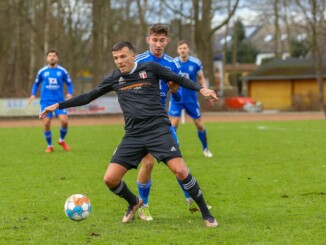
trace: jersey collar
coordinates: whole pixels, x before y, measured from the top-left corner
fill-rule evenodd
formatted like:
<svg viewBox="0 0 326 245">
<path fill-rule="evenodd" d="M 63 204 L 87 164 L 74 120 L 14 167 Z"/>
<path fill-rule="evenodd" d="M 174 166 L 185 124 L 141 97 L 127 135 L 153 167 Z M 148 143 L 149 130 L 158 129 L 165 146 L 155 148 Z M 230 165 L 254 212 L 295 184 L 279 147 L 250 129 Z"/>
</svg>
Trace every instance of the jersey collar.
<svg viewBox="0 0 326 245">
<path fill-rule="evenodd" d="M 177 57 L 179 63 L 180 63 L 184 64 L 188 62 L 190 58 L 190 56 L 187 57 L 189 58 L 185 61 L 182 61 L 180 58 L 180 56 Z"/>
<path fill-rule="evenodd" d="M 137 68 L 137 63 L 135 61 L 135 64 L 133 68 L 132 69 L 129 74 L 135 73 L 134 72 Z"/>
<path fill-rule="evenodd" d="M 162 56 L 159 58 L 153 55 L 150 51 L 149 49 L 148 51 L 147 51 L 150 56 L 152 57 L 153 61 L 159 62 L 160 61 L 164 59 L 165 53 L 163 52 Z"/>
</svg>

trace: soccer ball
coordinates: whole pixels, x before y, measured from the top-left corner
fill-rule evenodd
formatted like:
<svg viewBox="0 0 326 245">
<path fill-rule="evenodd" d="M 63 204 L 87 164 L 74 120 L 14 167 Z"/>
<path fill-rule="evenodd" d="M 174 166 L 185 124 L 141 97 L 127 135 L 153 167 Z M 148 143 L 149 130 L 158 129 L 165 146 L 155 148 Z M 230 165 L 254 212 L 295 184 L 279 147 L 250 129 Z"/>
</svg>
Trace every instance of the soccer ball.
<svg viewBox="0 0 326 245">
<path fill-rule="evenodd" d="M 66 201 L 64 207 L 65 214 L 72 220 L 77 221 L 85 220 L 90 214 L 92 210 L 92 207 L 89 199 L 85 196 L 81 194 L 72 194 Z"/>
</svg>

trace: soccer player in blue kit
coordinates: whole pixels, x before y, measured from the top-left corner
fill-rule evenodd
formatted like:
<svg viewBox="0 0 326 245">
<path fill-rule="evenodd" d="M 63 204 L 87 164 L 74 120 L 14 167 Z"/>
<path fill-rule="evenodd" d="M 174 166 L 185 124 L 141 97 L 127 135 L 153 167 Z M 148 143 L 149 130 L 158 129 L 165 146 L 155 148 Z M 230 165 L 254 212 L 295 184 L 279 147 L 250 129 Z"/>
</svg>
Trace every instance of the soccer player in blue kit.
<svg viewBox="0 0 326 245">
<path fill-rule="evenodd" d="M 73 84 L 67 71 L 62 66 L 58 65 L 59 58 L 57 50 L 49 50 L 46 55 L 47 65 L 39 70 L 37 76 L 33 85 L 31 95 L 29 99 L 28 104 L 29 104 L 34 100 L 38 90 L 39 85 L 41 84 L 40 99 L 41 111 L 43 111 L 46 107 L 55 103 L 61 102 L 65 100 L 64 95 L 64 84 L 68 85 L 67 86 L 67 93 L 66 97 L 67 99 L 71 98 L 74 89 Z M 57 143 L 62 146 L 65 151 L 69 151 L 70 149 L 69 145 L 64 141 L 66 135 L 68 131 L 68 117 L 66 109 L 58 109 L 54 112 L 59 119 L 61 124 L 60 131 L 60 137 Z M 50 153 L 54 151 L 52 142 L 51 121 L 53 113 L 49 113 L 46 117 L 42 119 L 44 127 L 44 135 L 48 146 L 45 151 L 46 153 Z"/>
<path fill-rule="evenodd" d="M 158 23 L 150 26 L 146 40 L 149 46 L 149 50 L 136 56 L 135 62 L 140 64 L 141 63 L 151 61 L 155 62 L 167 68 L 177 74 L 181 75 L 180 67 L 178 63 L 164 52 L 166 46 L 170 40 L 168 37 L 170 30 L 168 25 Z M 137 185 L 139 194 L 144 203 L 142 207 L 139 210 L 138 214 L 141 219 L 145 221 L 152 221 L 153 219 L 152 215 L 150 214 L 148 200 L 152 183 L 151 174 L 154 164 L 154 158 L 149 152 L 143 159 L 137 178 Z M 170 87 L 172 97 L 174 101 L 180 101 L 181 97 L 181 93 L 179 87 L 172 83 L 172 84 L 167 81 L 160 80 L 160 94 L 163 108 L 166 109 L 166 105 L 167 95 Z M 200 211 L 187 192 L 183 187 L 182 183 L 178 180 L 179 183 L 186 197 L 190 211 Z M 178 141 L 174 128 L 170 127 L 171 131 L 176 141 Z"/>
<path fill-rule="evenodd" d="M 176 132 L 179 123 L 182 110 L 185 109 L 186 113 L 192 118 L 195 125 L 197 129 L 198 136 L 202 145 L 203 153 L 205 157 L 213 157 L 213 154 L 209 151 L 207 141 L 206 130 L 202 122 L 201 117 L 200 106 L 198 100 L 198 96 L 196 91 L 192 91 L 186 88 L 182 88 L 182 93 L 181 100 L 175 100 L 172 96 L 170 103 L 169 110 L 169 114 L 172 126 L 174 127 Z M 207 88 L 205 77 L 202 68 L 202 64 L 200 60 L 194 57 L 189 55 L 190 51 L 189 43 L 183 40 L 178 43 L 178 50 L 179 57 L 174 59 L 180 64 L 181 68 L 182 76 L 188 78 L 196 83 L 198 79 L 198 82 L 202 87 Z"/>
</svg>

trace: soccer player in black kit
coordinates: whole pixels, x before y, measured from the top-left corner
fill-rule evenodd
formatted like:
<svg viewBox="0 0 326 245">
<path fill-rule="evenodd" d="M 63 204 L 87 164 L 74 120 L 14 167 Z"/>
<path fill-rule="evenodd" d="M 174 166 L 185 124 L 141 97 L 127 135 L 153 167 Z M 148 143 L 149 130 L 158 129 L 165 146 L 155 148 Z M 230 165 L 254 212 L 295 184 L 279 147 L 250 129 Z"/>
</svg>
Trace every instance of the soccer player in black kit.
<svg viewBox="0 0 326 245">
<path fill-rule="evenodd" d="M 136 211 L 141 207 L 143 203 L 142 199 L 133 194 L 122 179 L 125 174 L 129 169 L 137 168 L 142 159 L 147 153 L 151 153 L 157 160 L 158 162 L 163 161 L 168 167 L 183 184 L 185 188 L 193 199 L 197 204 L 201 211 L 204 222 L 207 227 L 215 227 L 219 225 L 208 209 L 200 188 L 195 178 L 188 172 L 188 168 L 183 160 L 178 144 L 175 141 L 170 130 L 170 122 L 166 112 L 162 106 L 160 96 L 159 79 L 166 81 L 171 81 L 186 88 L 198 91 L 205 96 L 213 99 L 218 100 L 214 91 L 206 88 L 204 88 L 188 79 L 174 73 L 154 62 L 146 62 L 138 65 L 134 61 L 136 55 L 132 43 L 125 42 L 119 42 L 113 46 L 112 51 L 113 58 L 117 68 L 112 74 L 104 79 L 94 90 L 71 99 L 46 107 L 40 114 L 40 118 L 44 118 L 46 114 L 51 112 L 58 108 L 61 109 L 84 105 L 111 91 L 115 91 L 118 95 L 118 99 L 124 115 L 125 123 L 125 134 L 121 142 L 114 153 L 104 177 L 104 181 L 108 188 L 115 194 L 125 199 L 129 205 L 122 222 L 127 223 L 132 220 Z"/>
</svg>

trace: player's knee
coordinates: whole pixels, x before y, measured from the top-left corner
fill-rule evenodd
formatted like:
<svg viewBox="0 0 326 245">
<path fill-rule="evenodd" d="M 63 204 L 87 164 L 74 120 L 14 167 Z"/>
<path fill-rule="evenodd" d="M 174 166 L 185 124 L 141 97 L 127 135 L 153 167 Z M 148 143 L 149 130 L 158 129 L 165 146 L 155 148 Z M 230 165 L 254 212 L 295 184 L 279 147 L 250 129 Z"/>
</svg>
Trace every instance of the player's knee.
<svg viewBox="0 0 326 245">
<path fill-rule="evenodd" d="M 51 125 L 51 121 L 49 120 L 45 122 L 44 123 L 44 127 L 47 129 L 49 129 Z"/>
<path fill-rule="evenodd" d="M 199 132 L 200 131 L 201 132 L 205 130 L 204 126 L 201 124 L 196 124 L 196 126 Z"/>
<path fill-rule="evenodd" d="M 143 160 L 142 165 L 143 170 L 150 173 L 152 170 L 154 166 L 154 162 L 152 161 Z"/>
<path fill-rule="evenodd" d="M 69 120 L 65 119 L 61 121 L 61 125 L 63 128 L 67 128 L 68 126 L 68 121 Z"/>
<path fill-rule="evenodd" d="M 194 123 L 196 127 L 198 130 L 199 131 L 204 131 L 204 129 L 205 129 L 203 124 L 202 123 L 200 118 L 196 119 L 194 119 Z"/>
<path fill-rule="evenodd" d="M 174 173 L 179 180 L 183 180 L 187 177 L 189 173 L 187 168 L 183 167 L 181 168 L 179 168 L 175 169 Z"/>
<path fill-rule="evenodd" d="M 120 183 L 120 180 L 109 174 L 106 174 L 103 179 L 105 184 L 110 188 L 114 188 L 116 186 Z"/>
</svg>

